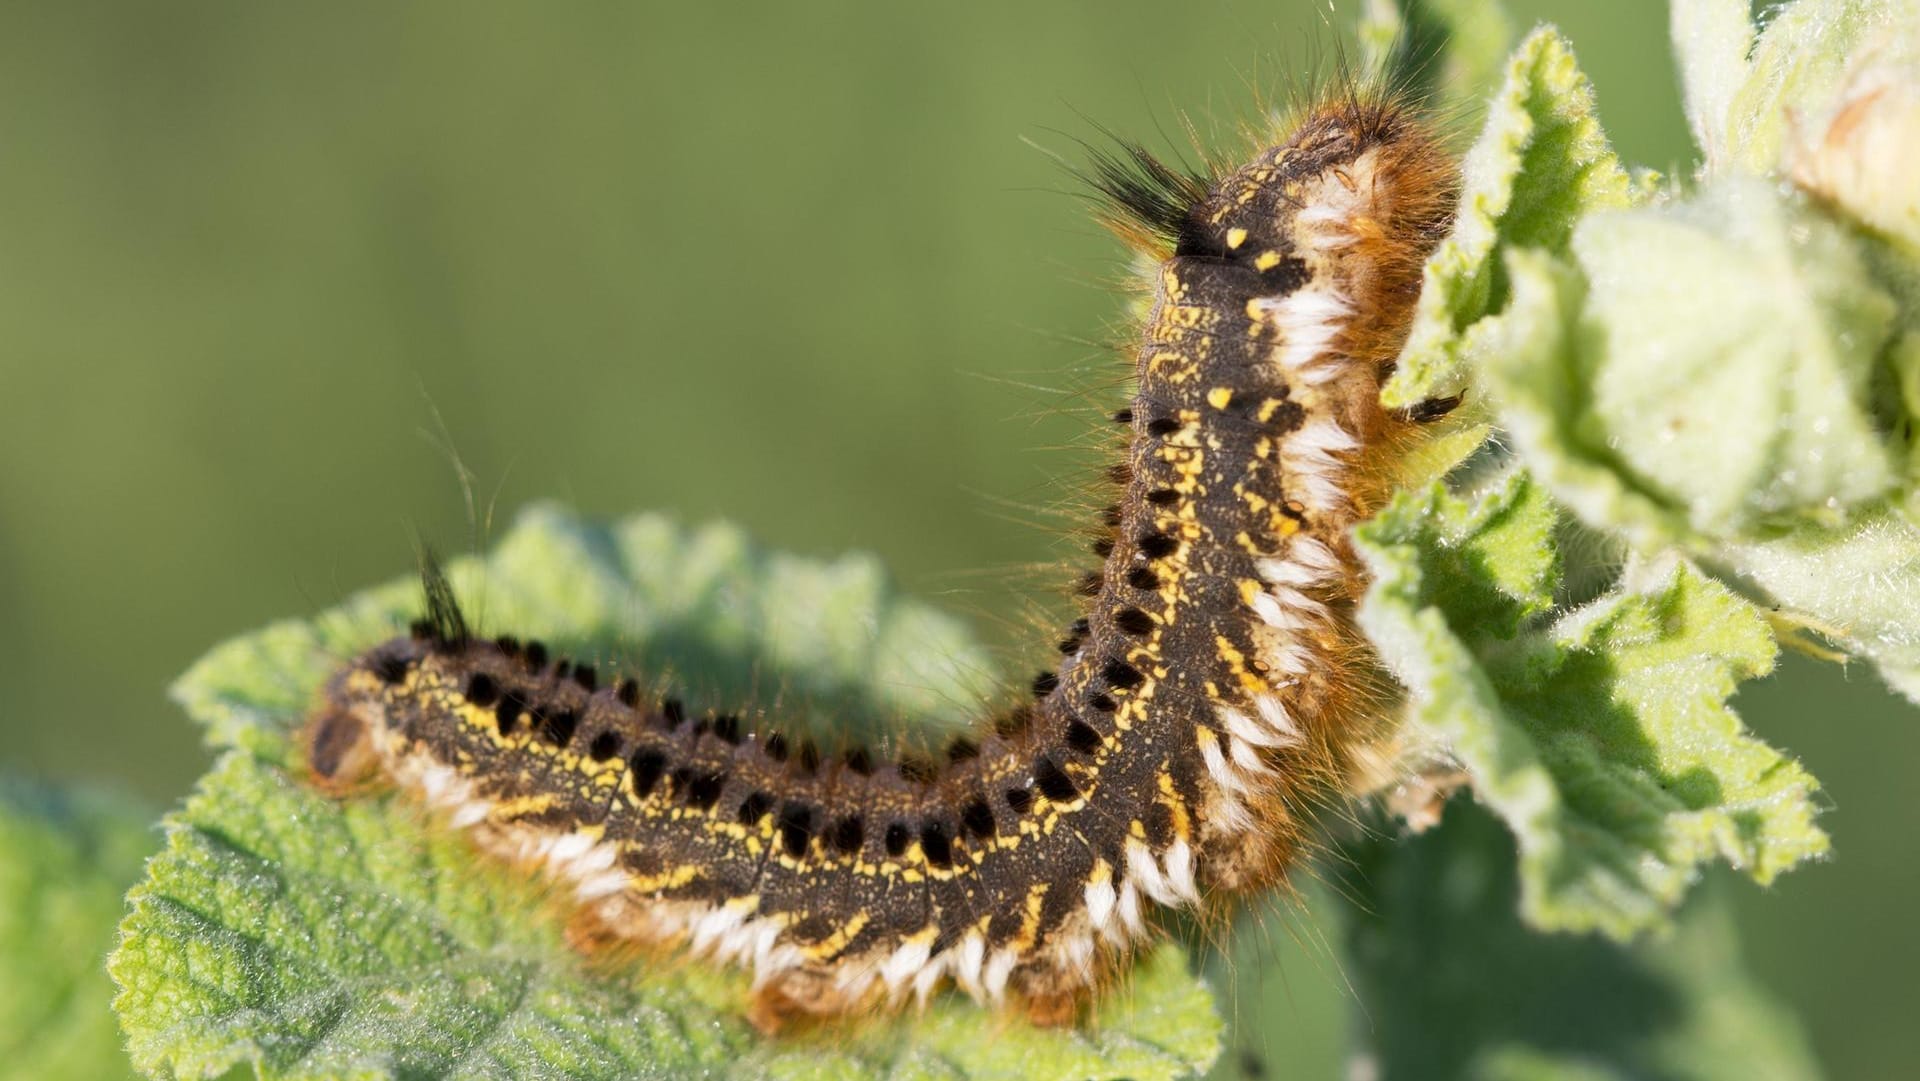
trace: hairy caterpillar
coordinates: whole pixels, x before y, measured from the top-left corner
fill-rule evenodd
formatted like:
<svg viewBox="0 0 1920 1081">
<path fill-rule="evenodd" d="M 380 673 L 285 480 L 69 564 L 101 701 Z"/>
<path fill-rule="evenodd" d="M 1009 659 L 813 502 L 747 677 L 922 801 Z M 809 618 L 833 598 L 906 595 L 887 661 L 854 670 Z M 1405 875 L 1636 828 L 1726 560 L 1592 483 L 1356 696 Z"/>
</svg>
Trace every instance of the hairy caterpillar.
<svg viewBox="0 0 1920 1081">
<path fill-rule="evenodd" d="M 1124 460 L 1113 467 L 1125 495 L 1106 515 L 1101 569 L 1080 583 L 1085 612 L 1061 643 L 1061 664 L 1033 681 L 1033 700 L 1002 710 L 938 757 L 879 761 L 860 748 L 828 757 L 787 733 L 642 695 L 635 680 L 607 681 L 529 641 L 476 639 L 438 572 L 426 575 L 428 618 L 349 664 L 329 682 L 308 734 L 313 773 L 332 786 L 378 771 L 438 807 L 496 856 L 544 865 L 575 892 L 580 940 L 671 945 L 755 968 L 755 1023 L 897 1005 L 951 982 L 985 1002 L 1020 1001 L 1037 1021 L 1062 1022 L 1155 929 L 1158 908 L 1208 908 L 1278 881 L 1302 845 L 1305 819 L 1349 775 L 1376 722 L 1369 651 L 1350 620 L 1362 584 L 1346 536 L 1385 496 L 1385 461 L 1403 452 L 1407 433 L 1452 403 L 1395 416 L 1379 407 L 1379 389 L 1407 332 L 1424 260 L 1449 225 L 1457 187 L 1453 167 L 1429 125 L 1402 100 L 1348 91 L 1305 111 L 1285 137 L 1236 170 L 1188 176 L 1135 149 L 1095 166 L 1117 232 L 1153 263 L 1151 312 L 1142 326 Z"/>
</svg>

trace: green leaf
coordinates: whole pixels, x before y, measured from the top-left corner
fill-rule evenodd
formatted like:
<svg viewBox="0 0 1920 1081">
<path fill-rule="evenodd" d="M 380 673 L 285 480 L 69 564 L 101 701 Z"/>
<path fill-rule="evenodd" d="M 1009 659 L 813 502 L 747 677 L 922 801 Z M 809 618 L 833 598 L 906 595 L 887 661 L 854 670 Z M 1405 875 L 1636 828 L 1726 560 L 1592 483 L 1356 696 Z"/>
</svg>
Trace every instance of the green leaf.
<svg viewBox="0 0 1920 1081">
<path fill-rule="evenodd" d="M 1746 3 L 1681 0 L 1672 12 L 1690 119 L 1714 177 L 1691 198 L 1633 210 L 1634 190 L 1600 136 L 1588 88 L 1552 31 L 1538 31 L 1521 46 L 1465 169 L 1466 193 L 1454 232 L 1430 262 L 1418 318 L 1385 401 L 1400 406 L 1463 389 L 1473 373 L 1491 390 L 1497 409 L 1468 400 L 1513 437 L 1530 469 L 1587 522 L 1653 552 L 1677 545 L 1855 654 L 1872 659 L 1898 688 L 1916 694 L 1913 592 L 1871 587 L 1876 572 L 1903 581 L 1912 566 L 1907 525 L 1879 508 L 1890 498 L 1919 521 L 1920 442 L 1906 435 L 1920 414 L 1920 194 L 1911 179 L 1920 164 L 1920 0 L 1806 0 L 1781 7 L 1755 42 Z M 1790 172 L 1820 203 L 1740 172 Z M 1868 559 L 1858 574 L 1838 561 L 1848 552 Z M 1879 231 L 1884 248 L 1856 230 L 1854 221 Z"/>
<path fill-rule="evenodd" d="M 1609 147 L 1595 117 L 1590 84 L 1578 68 L 1569 44 L 1552 28 L 1541 28 L 1526 37 L 1507 64 L 1504 85 L 1490 103 L 1484 129 L 1464 160 L 1461 207 L 1452 230 L 1428 262 L 1416 318 L 1396 374 L 1383 393 L 1383 401 L 1396 408 L 1459 392 L 1467 386 L 1469 365 L 1484 353 L 1511 293 L 1500 253 L 1516 245 L 1562 251 L 1579 216 L 1594 208 L 1627 205 L 1632 195 L 1630 180 Z"/>
<path fill-rule="evenodd" d="M 1473 1078 L 1485 1081 L 1627 1081 L 1634 1078 L 1687 1078 L 1696 1081 L 1810 1081 L 1821 1076 L 1795 1018 L 1751 981 L 1741 964 L 1735 926 L 1720 883 L 1711 883 L 1688 902 L 1670 937 L 1625 948 L 1596 937 L 1538 936 L 1514 917 L 1512 902 L 1519 874 L 1511 843 L 1495 818 L 1465 801 L 1456 800 L 1437 828 L 1398 842 L 1375 840 L 1348 848 L 1358 894 L 1348 929 L 1350 971 L 1371 1022 L 1358 1030 L 1369 1075 L 1389 1081 L 1411 1078 Z"/>
<path fill-rule="evenodd" d="M 1920 186 L 1912 182 L 1920 167 L 1920 0 L 1884 0 L 1875 4 L 1807 4 L 1825 16 L 1809 27 L 1805 11 L 1771 25 L 1756 58 L 1753 92 L 1745 105 L 1772 119 L 1773 136 L 1784 125 L 1785 146 L 1779 168 L 1816 196 L 1900 246 L 1909 259 L 1920 258 Z M 1798 27 L 1806 32 L 1804 41 L 1780 37 Z M 1834 57 L 1844 57 L 1844 68 L 1835 68 Z"/>
<path fill-rule="evenodd" d="M 1898 329 L 1899 306 L 1876 281 L 1854 235 L 1808 205 L 1759 180 L 1736 176 L 1719 179 L 1690 201 L 1659 207 L 1595 214 L 1581 222 L 1572 241 L 1586 295 L 1542 279 L 1543 265 L 1516 256 L 1513 275 L 1530 274 L 1527 301 L 1543 305 L 1526 320 L 1542 336 L 1486 357 L 1484 370 L 1532 461 L 1568 455 L 1602 466 L 1600 490 L 1568 487 L 1558 494 L 1597 523 L 1627 525 L 1645 546 L 1695 536 L 1728 537 L 1809 520 L 1832 522 L 1837 512 L 1879 499 L 1903 473 L 1876 421 L 1872 384 Z M 1652 503 L 1630 515 L 1610 510 L 1629 497 Z"/>
<path fill-rule="evenodd" d="M 1915 0 L 1797 0 L 1774 11 L 1755 44 L 1747 78 L 1727 104 L 1726 128 L 1730 163 L 1754 173 L 1784 172 L 1798 132 L 1824 133 L 1834 109 L 1845 96 L 1842 88 L 1858 63 L 1876 52 L 1894 52 L 1892 59 L 1911 62 L 1920 20 L 1920 3 Z"/>
<path fill-rule="evenodd" d="M 1558 581 L 1552 552 L 1557 513 L 1538 486 L 1518 472 L 1471 505 L 1434 488 L 1402 495 L 1356 533 L 1356 544 L 1374 579 L 1361 611 L 1361 623 L 1410 693 L 1410 732 L 1467 769 L 1477 797 L 1504 819 L 1520 844 L 1521 915 L 1539 929 L 1599 930 L 1618 939 L 1662 927 L 1705 861 L 1722 859 L 1763 885 L 1797 862 L 1826 851 L 1828 838 L 1813 825 L 1815 782 L 1798 765 L 1749 735 L 1724 702 L 1739 680 L 1765 674 L 1774 662 L 1773 638 L 1757 610 L 1677 560 L 1639 574 L 1637 583 L 1542 623 Z"/>
<path fill-rule="evenodd" d="M 707 1076 L 737 1078 L 1173 1078 L 1193 1075 L 1217 1055 L 1221 1027 L 1208 993 L 1175 946 L 1152 950 L 1086 1028 L 1040 1030 L 949 995 L 921 1015 L 762 1040 L 742 1021 L 748 975 L 675 960 L 591 970 L 562 945 L 558 914 L 543 888 L 476 856 L 468 845 L 399 797 L 326 798 L 299 781 L 289 738 L 324 674 L 348 654 L 390 635 L 415 611 L 414 586 L 404 581 L 363 594 L 310 622 L 281 624 L 221 647 L 183 678 L 175 692 L 227 753 L 182 810 L 167 819 L 167 846 L 137 890 L 111 970 L 123 989 L 117 1004 L 136 1064 L 153 1075 L 206 1079 L 249 1063 L 265 1078 L 606 1078 Z M 871 560 L 858 556 L 823 565 L 757 551 L 730 527 L 685 530 L 656 515 L 594 528 L 549 507 L 527 513 L 489 558 L 455 565 L 458 588 L 489 627 L 544 637 L 567 651 L 665 664 L 695 685 L 798 699 L 878 725 L 921 710 L 953 719 L 985 693 L 986 657 L 953 622 L 891 595 Z"/>
<path fill-rule="evenodd" d="M 1915 314 L 1887 278 L 1895 258 L 1807 203 L 1757 179 L 1731 175 L 1712 181 L 1693 201 L 1595 215 L 1578 226 L 1570 260 L 1517 249 L 1508 256 L 1515 301 L 1482 359 L 1482 376 L 1499 398 L 1502 421 L 1531 471 L 1587 523 L 1623 533 L 1645 552 L 1677 545 L 1855 655 L 1870 659 L 1909 698 L 1920 692 L 1920 589 L 1920 530 L 1885 502 L 1913 484 L 1915 451 L 1887 432 L 1887 416 L 1914 408 L 1901 394 L 1916 381 Z"/>
<path fill-rule="evenodd" d="M 1696 143 L 1711 170 L 1719 167 L 1735 152 L 1728 142 L 1726 127 L 1733 98 L 1750 75 L 1747 60 L 1755 36 L 1751 16 L 1751 0 L 1674 0 L 1670 9 L 1671 34 L 1680 73 L 1686 115 Z"/>
<path fill-rule="evenodd" d="M 54 790 L 12 778 L 0 778 L 0 1081 L 81 1081 L 132 1076 L 109 1005 L 112 989 L 103 966 L 126 887 L 139 876 L 142 859 L 153 849 L 148 816 L 120 800 L 89 792 Z"/>
<path fill-rule="evenodd" d="M 1912 258 L 1920 255 L 1920 188 L 1912 179 L 1920 170 L 1920 0 L 1800 0 L 1773 11 L 1757 43 L 1746 0 L 1677 0 L 1673 9 L 1673 34 L 1686 92 L 1688 116 L 1710 175 L 1730 170 L 1789 177 L 1838 212 L 1878 232 Z"/>
<path fill-rule="evenodd" d="M 1874 664 L 1889 685 L 1912 701 L 1920 704 L 1920 526 L 1890 507 L 1833 530 L 1803 530 L 1779 538 L 1728 542 L 1715 549 L 1714 560 L 1739 580 L 1747 582 L 1837 646 Z"/>
</svg>

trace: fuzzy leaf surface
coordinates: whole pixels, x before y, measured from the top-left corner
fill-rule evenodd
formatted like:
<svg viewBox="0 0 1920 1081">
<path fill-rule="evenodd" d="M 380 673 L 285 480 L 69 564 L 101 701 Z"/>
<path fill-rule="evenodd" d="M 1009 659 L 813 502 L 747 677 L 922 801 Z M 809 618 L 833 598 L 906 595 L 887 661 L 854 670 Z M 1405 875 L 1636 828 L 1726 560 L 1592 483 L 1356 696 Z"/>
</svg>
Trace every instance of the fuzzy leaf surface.
<svg viewBox="0 0 1920 1081">
<path fill-rule="evenodd" d="M 1753 45 L 1746 78 L 1726 103 L 1727 158 L 1735 165 L 1753 173 L 1786 172 L 1794 155 L 1805 148 L 1795 146 L 1797 136 L 1826 132 L 1832 114 L 1846 96 L 1844 87 L 1864 62 L 1889 54 L 1903 64 L 1912 64 L 1920 37 L 1920 3 L 1915 0 L 1796 0 L 1771 13 Z"/>
<path fill-rule="evenodd" d="M 1732 100 L 1748 78 L 1748 57 L 1754 37 L 1750 0 L 1674 0 L 1670 7 L 1670 28 L 1681 78 L 1686 115 L 1696 143 L 1710 170 L 1718 167 L 1732 155 L 1726 132 Z"/>
<path fill-rule="evenodd" d="M 1687 530 L 1713 536 L 1737 535 L 1857 506 L 1886 494 L 1898 480 L 1899 468 L 1872 414 L 1871 383 L 1898 328 L 1899 306 L 1877 283 L 1860 248 L 1843 227 L 1763 181 L 1732 176 L 1673 206 L 1593 215 L 1577 229 L 1572 250 L 1590 285 L 1569 361 L 1591 389 L 1587 413 L 1568 423 L 1584 446 L 1610 448 L 1628 480 L 1676 510 Z M 1503 392 L 1528 378 L 1510 356 L 1493 367 Z"/>
<path fill-rule="evenodd" d="M 1511 295 L 1501 252 L 1513 246 L 1563 249 L 1578 218 L 1593 208 L 1626 206 L 1632 197 L 1631 181 L 1606 141 L 1595 113 L 1591 84 L 1579 69 L 1570 45 L 1555 30 L 1542 27 L 1527 36 L 1507 62 L 1502 87 L 1489 104 L 1483 129 L 1464 159 L 1460 208 L 1451 232 L 1429 260 L 1414 323 L 1397 372 L 1382 394 L 1386 405 L 1400 407 L 1466 390 L 1470 366 L 1483 351 Z"/>
<path fill-rule="evenodd" d="M 1526 474 L 1515 474 L 1471 504 L 1435 488 L 1402 495 L 1355 536 L 1374 580 L 1361 611 L 1361 623 L 1410 693 L 1409 725 L 1469 773 L 1476 797 L 1505 821 L 1518 842 L 1521 916 L 1541 929 L 1596 930 L 1620 939 L 1663 927 L 1705 863 L 1723 860 L 1761 884 L 1827 848 L 1827 836 L 1813 825 L 1815 781 L 1794 762 L 1747 733 L 1725 701 L 1739 681 L 1769 672 L 1776 654 L 1771 633 L 1755 608 L 1677 560 L 1597 600 L 1547 618 L 1558 583 L 1554 539 L 1557 511 Z"/>
<path fill-rule="evenodd" d="M 1911 406 L 1889 384 L 1911 380 L 1915 312 L 1887 271 L 1889 254 L 1804 201 L 1754 177 L 1719 177 L 1688 202 L 1593 215 L 1577 229 L 1570 259 L 1521 249 L 1507 255 L 1515 299 L 1480 369 L 1501 403 L 1502 421 L 1531 471 L 1588 524 L 1621 532 L 1647 552 L 1677 546 L 1774 603 L 1841 648 L 1872 661 L 1895 687 L 1913 697 L 1920 664 L 1920 593 L 1910 587 L 1920 567 L 1920 534 L 1910 514 L 1912 453 L 1888 422 Z"/>
<path fill-rule="evenodd" d="M 1809 628 L 1836 646 L 1872 662 L 1888 685 L 1911 701 L 1920 703 L 1920 524 L 1890 508 L 1883 508 L 1837 528 L 1799 531 L 1780 537 L 1724 542 L 1713 555 L 1729 571 L 1779 603 L 1787 613 L 1803 613 Z"/>
</svg>

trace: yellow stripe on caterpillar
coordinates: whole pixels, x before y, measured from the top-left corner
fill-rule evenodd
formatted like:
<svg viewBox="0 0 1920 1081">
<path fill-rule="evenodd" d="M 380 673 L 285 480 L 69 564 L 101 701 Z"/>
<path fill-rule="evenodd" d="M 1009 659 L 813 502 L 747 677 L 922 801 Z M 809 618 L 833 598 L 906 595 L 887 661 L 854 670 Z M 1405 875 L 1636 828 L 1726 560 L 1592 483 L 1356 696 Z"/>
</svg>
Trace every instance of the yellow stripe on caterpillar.
<svg viewBox="0 0 1920 1081">
<path fill-rule="evenodd" d="M 1154 264 L 1142 284 L 1153 293 L 1134 362 L 1124 458 L 1113 471 L 1125 493 L 1104 517 L 1103 565 L 1080 585 L 1085 607 L 1055 668 L 1032 681 L 1032 701 L 1009 706 L 935 762 L 914 755 L 881 762 L 863 750 L 828 759 L 810 744 L 727 713 L 641 695 L 633 679 L 602 686 L 592 669 L 554 658 L 538 643 L 474 638 L 443 580 L 428 574 L 429 615 L 415 634 L 381 644 L 335 674 L 313 721 L 308 748 L 315 777 L 342 789 L 360 772 L 378 769 L 473 833 L 481 848 L 568 882 L 592 930 L 574 941 L 681 944 L 693 954 L 756 969 L 750 1016 L 760 1025 L 902 1005 L 949 983 L 986 1002 L 1021 1001 L 1036 1020 L 1061 1022 L 1158 929 L 1157 908 L 1213 906 L 1279 881 L 1303 845 L 1298 809 L 1332 797 L 1380 722 L 1363 691 L 1371 656 L 1350 615 L 1363 583 L 1347 534 L 1384 500 L 1387 457 L 1406 452 L 1412 419 L 1382 411 L 1377 398 L 1411 320 L 1422 262 L 1449 226 L 1456 194 L 1455 170 L 1428 121 L 1395 98 L 1344 92 L 1320 103 L 1238 169 L 1193 177 L 1133 151 L 1094 163 L 1112 225 Z"/>
</svg>

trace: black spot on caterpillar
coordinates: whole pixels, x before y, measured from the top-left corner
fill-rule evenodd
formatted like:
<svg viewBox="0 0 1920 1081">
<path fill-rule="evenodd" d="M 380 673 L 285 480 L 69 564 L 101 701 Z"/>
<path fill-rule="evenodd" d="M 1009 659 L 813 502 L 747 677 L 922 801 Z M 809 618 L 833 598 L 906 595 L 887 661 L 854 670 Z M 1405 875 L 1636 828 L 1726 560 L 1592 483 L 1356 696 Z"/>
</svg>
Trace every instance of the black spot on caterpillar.
<svg viewBox="0 0 1920 1081">
<path fill-rule="evenodd" d="M 543 866 L 570 886 L 581 910 L 581 938 L 678 946 L 757 970 L 752 1018 L 767 1029 L 794 1015 L 835 1015 L 901 1003 L 950 983 L 987 1002 L 1021 1001 L 1038 1021 L 1062 1022 L 1157 929 L 1160 908 L 1206 908 L 1277 882 L 1301 848 L 1305 817 L 1337 788 L 1372 732 L 1371 657 L 1351 618 L 1362 584 L 1346 536 L 1382 500 L 1389 464 L 1416 428 L 1451 404 L 1390 415 L 1377 400 L 1412 315 L 1423 262 L 1451 222 L 1456 176 L 1429 124 L 1401 101 L 1347 92 L 1308 110 L 1281 140 L 1219 175 L 1187 175 L 1134 148 L 1096 161 L 1092 179 L 1108 199 L 1109 224 L 1152 260 L 1152 308 L 1141 329 L 1132 403 L 1114 415 L 1130 439 L 1111 476 L 1125 491 L 1103 517 L 1102 566 L 1078 583 L 1085 613 L 1059 642 L 1060 664 L 1031 681 L 1032 701 L 1002 710 L 940 756 L 879 761 L 863 748 L 826 760 L 815 745 L 671 698 L 648 700 L 631 677 L 608 681 L 528 640 L 474 638 L 443 576 L 430 564 L 424 576 L 427 613 L 410 634 L 372 649 L 332 677 L 309 731 L 309 763 L 321 783 L 338 786 L 375 769 L 448 813 L 490 853 Z"/>
</svg>

